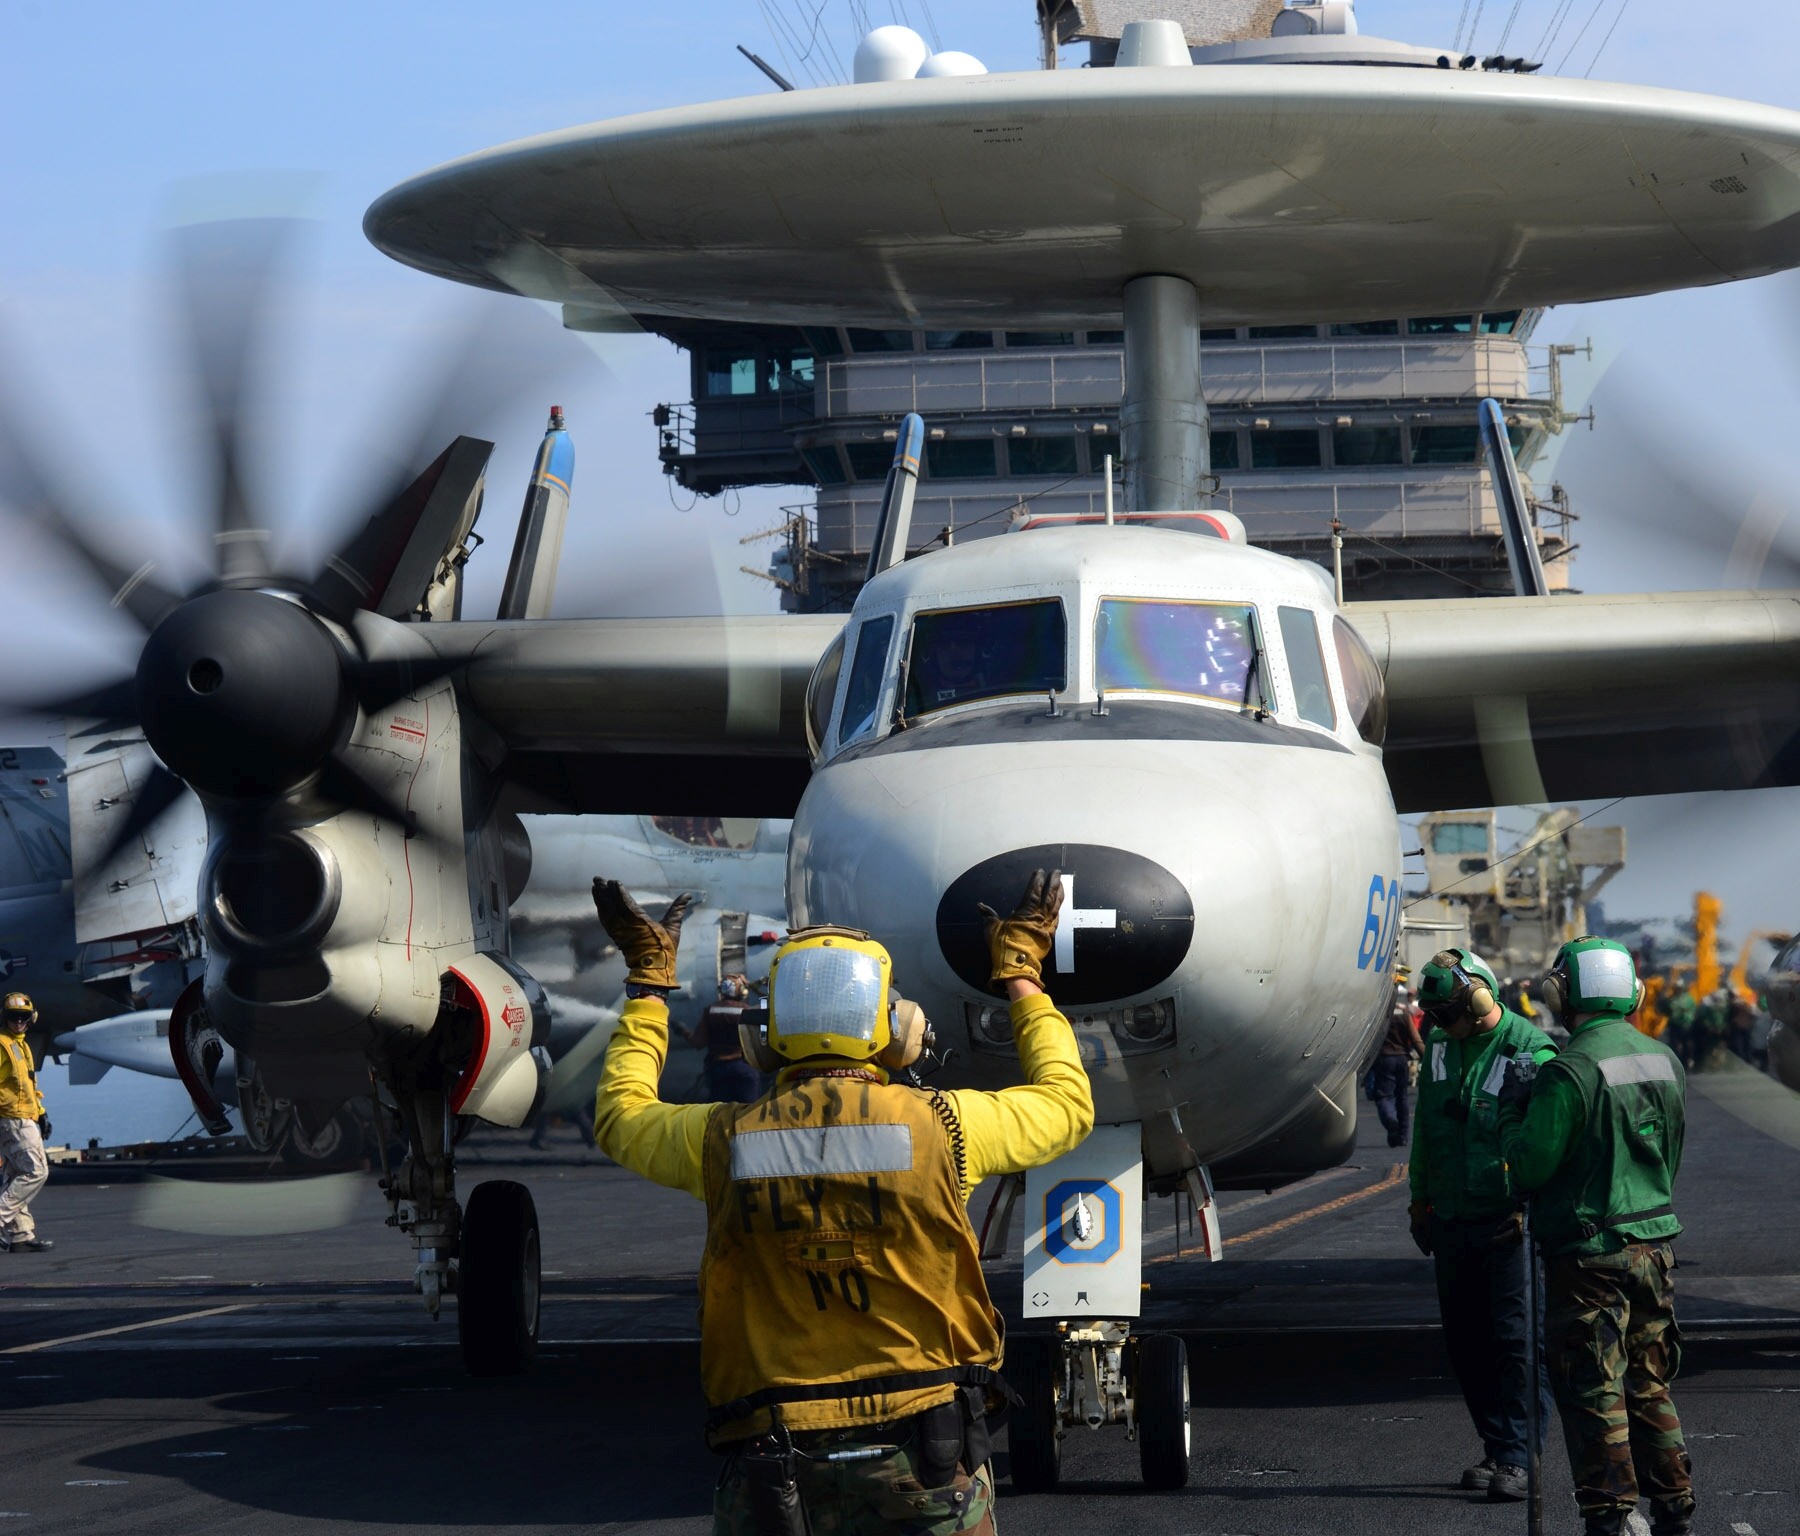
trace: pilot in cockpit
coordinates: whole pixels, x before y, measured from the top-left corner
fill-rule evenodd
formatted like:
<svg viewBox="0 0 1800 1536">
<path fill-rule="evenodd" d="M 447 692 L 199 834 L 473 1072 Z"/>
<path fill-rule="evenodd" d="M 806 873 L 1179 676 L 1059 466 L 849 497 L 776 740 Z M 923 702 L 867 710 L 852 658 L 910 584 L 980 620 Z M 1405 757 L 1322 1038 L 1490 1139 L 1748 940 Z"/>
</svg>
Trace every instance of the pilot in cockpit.
<svg viewBox="0 0 1800 1536">
<path fill-rule="evenodd" d="M 926 708 L 934 708 L 987 691 L 988 657 L 979 621 L 972 619 L 940 621 L 929 648 L 920 658 L 920 698 Z"/>
</svg>

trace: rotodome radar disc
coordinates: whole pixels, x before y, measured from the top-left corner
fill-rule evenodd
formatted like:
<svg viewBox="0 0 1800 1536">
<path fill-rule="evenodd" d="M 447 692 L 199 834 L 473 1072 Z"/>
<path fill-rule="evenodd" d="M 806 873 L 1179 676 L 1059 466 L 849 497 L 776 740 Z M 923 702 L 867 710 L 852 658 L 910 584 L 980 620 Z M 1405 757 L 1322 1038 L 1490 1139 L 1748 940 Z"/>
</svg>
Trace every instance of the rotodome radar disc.
<svg viewBox="0 0 1800 1536">
<path fill-rule="evenodd" d="M 1425 69 L 1232 65 L 950 76 L 808 90 L 646 113 L 517 142 L 433 169 L 382 196 L 364 220 L 371 241 L 401 262 L 466 283 L 519 290 L 496 272 L 496 255 L 528 240 L 547 254 L 519 291 L 576 306 L 599 291 L 632 312 L 794 323 L 945 326 L 1118 324 L 1121 286 L 1136 276 L 1167 273 L 1195 283 L 1204 320 L 1317 320 L 1523 307 L 1617 297 L 1755 276 L 1800 264 L 1800 112 L 1693 94 L 1564 78 Z"/>
</svg>

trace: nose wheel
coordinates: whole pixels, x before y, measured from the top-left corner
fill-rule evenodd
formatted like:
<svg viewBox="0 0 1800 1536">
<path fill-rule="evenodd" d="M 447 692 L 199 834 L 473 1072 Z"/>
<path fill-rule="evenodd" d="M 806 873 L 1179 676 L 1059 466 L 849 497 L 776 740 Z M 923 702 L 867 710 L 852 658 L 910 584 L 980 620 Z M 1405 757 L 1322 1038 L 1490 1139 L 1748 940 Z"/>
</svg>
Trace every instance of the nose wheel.
<svg viewBox="0 0 1800 1536">
<path fill-rule="evenodd" d="M 1060 1340 L 1038 1336 L 1021 1336 L 1008 1341 L 1005 1374 L 1023 1402 L 1010 1410 L 1008 1418 L 1011 1481 L 1018 1492 L 1046 1492 L 1054 1490 L 1059 1480 L 1065 1369 Z"/>
<path fill-rule="evenodd" d="M 1189 1482 L 1191 1443 L 1190 1384 L 1185 1341 L 1173 1334 L 1130 1335 L 1127 1321 L 1065 1329 L 1054 1336 L 1017 1336 L 1007 1344 L 1006 1376 L 1024 1402 L 1010 1410 L 1009 1431 L 1012 1485 L 1020 1492 L 1051 1492 L 1060 1480 L 1061 1439 L 1069 1428 L 1123 1425 L 1138 1444 L 1142 1482 L 1153 1491 L 1177 1491 Z"/>
<path fill-rule="evenodd" d="M 1153 1333 L 1138 1339 L 1133 1405 L 1142 1479 L 1145 1487 L 1165 1492 L 1185 1487 L 1189 1479 L 1191 1444 L 1190 1387 L 1185 1343 L 1179 1336 Z"/>
<path fill-rule="evenodd" d="M 466 1368 L 475 1376 L 516 1375 L 528 1369 L 536 1353 L 539 1327 L 541 1256 L 538 1220 L 530 1190 L 514 1181 L 496 1180 L 478 1184 L 471 1193 L 462 1217 L 456 1289 L 459 1338 Z"/>
</svg>

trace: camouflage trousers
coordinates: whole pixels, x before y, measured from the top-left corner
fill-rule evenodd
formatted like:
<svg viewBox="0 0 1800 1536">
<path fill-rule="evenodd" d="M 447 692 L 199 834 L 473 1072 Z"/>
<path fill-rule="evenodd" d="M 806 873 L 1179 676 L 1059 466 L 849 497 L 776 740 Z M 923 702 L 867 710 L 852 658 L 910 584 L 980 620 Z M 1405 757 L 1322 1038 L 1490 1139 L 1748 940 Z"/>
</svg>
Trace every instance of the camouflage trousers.
<svg viewBox="0 0 1800 1536">
<path fill-rule="evenodd" d="M 1667 1244 L 1632 1244 L 1616 1254 L 1552 1257 L 1546 1264 L 1545 1348 L 1552 1387 L 1559 1409 L 1580 1512 L 1595 1525 L 1635 1510 L 1640 1493 L 1649 1498 L 1658 1525 L 1681 1528 L 1694 1509 L 1690 1460 L 1669 1389 L 1681 1365 L 1681 1336 L 1673 1315 L 1672 1251 Z"/>
<path fill-rule="evenodd" d="M 796 1449 L 816 1457 L 872 1445 L 896 1445 L 892 1453 L 868 1461 L 831 1462 L 796 1457 L 796 1479 L 812 1536 L 994 1536 L 992 1464 L 969 1476 L 959 1465 L 950 1485 L 927 1490 L 917 1476 L 919 1457 L 908 1436 L 886 1437 L 868 1430 L 797 1432 L 793 1437 Z M 713 1502 L 713 1536 L 758 1536 L 746 1482 L 738 1457 L 733 1455 L 724 1469 Z"/>
</svg>

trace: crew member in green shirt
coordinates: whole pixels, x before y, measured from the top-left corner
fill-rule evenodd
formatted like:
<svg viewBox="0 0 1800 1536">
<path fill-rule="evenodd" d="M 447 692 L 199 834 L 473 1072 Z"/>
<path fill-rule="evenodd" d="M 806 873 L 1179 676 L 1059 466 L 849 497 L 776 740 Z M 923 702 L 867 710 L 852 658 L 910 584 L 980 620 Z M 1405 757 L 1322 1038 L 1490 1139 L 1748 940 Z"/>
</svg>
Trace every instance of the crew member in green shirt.
<svg viewBox="0 0 1800 1536">
<path fill-rule="evenodd" d="M 1539 1393 L 1539 1447 L 1551 1411 L 1545 1377 L 1528 1387 L 1526 1277 L 1520 1201 L 1510 1179 L 1500 1144 L 1498 1095 L 1521 1064 L 1549 1060 L 1556 1050 L 1546 1035 L 1500 1003 L 1500 988 L 1488 966 L 1468 950 L 1441 951 L 1420 971 L 1419 1000 L 1428 1024 L 1410 1166 L 1411 1227 L 1414 1240 L 1434 1261 L 1443 1332 L 1451 1362 L 1484 1451 L 1461 1475 L 1461 1486 L 1497 1500 L 1523 1499 L 1527 1491 L 1529 1390 Z"/>
<path fill-rule="evenodd" d="M 1529 1082 L 1510 1085 L 1502 1103 L 1503 1142 L 1519 1188 L 1532 1195 L 1533 1224 L 1545 1255 L 1547 1356 L 1581 1512 L 1590 1536 L 1624 1533 L 1641 1491 L 1650 1499 L 1655 1536 L 1685 1536 L 1694 1529 L 1691 1465 L 1669 1388 L 1680 1367 L 1680 1336 L 1673 1313 L 1671 1240 L 1682 1232 L 1671 1202 L 1685 1135 L 1685 1072 L 1670 1049 L 1635 1029 L 1628 1017 L 1643 997 L 1629 950 L 1614 941 L 1586 936 L 1563 945 L 1542 994 L 1570 1031 L 1568 1045 Z"/>
</svg>

